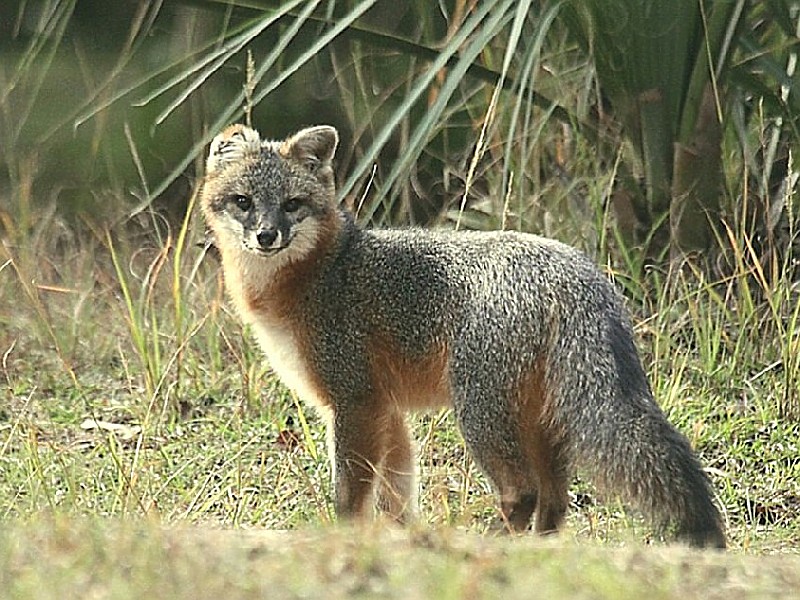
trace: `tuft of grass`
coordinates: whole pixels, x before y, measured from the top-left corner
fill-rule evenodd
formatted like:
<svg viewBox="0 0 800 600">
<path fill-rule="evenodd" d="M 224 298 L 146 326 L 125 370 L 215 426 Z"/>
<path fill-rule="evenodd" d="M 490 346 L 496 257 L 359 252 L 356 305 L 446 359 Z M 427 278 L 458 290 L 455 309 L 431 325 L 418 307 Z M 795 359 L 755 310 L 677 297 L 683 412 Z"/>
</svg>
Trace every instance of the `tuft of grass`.
<svg viewBox="0 0 800 600">
<path fill-rule="evenodd" d="M 317 528 L 298 533 L 160 527 L 151 522 L 127 523 L 113 520 L 42 518 L 26 524 L 15 524 L 0 531 L 0 584 L 10 597 L 57 598 L 89 595 L 102 597 L 133 598 L 155 595 L 173 598 L 284 598 L 307 597 L 346 598 L 357 597 L 414 598 L 530 598 L 532 589 L 541 598 L 667 599 L 680 597 L 729 598 L 731 594 L 762 598 L 782 598 L 800 586 L 800 556 L 749 556 L 691 551 L 683 548 L 613 548 L 541 538 L 493 538 L 445 529 L 430 531 L 399 531 L 385 526 Z"/>
</svg>

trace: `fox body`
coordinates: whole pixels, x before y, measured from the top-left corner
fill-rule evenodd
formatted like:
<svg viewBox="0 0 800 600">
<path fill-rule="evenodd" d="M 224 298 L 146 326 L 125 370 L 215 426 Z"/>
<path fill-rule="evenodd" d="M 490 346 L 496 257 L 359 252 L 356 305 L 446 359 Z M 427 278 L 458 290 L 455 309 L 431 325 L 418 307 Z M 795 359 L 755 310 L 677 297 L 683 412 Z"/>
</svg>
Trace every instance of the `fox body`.
<svg viewBox="0 0 800 600">
<path fill-rule="evenodd" d="M 361 516 L 371 512 L 376 493 L 378 506 L 402 522 L 413 512 L 414 459 L 404 411 L 439 406 L 452 407 L 467 446 L 499 494 L 501 514 L 509 530 L 526 530 L 535 511 L 535 530 L 543 533 L 557 530 L 568 507 L 568 485 L 575 467 L 585 468 L 601 486 L 622 494 L 658 523 L 674 523 L 680 536 L 693 545 L 725 547 L 720 516 L 712 501 L 709 482 L 684 436 L 670 425 L 653 398 L 634 344 L 632 329 L 620 296 L 594 265 L 579 251 L 553 240 L 515 232 L 437 232 L 421 230 L 364 230 L 336 205 L 332 161 L 338 138 L 333 127 L 313 127 L 279 142 L 263 141 L 255 130 L 235 124 L 211 142 L 201 206 L 220 252 L 227 290 L 241 318 L 250 323 L 276 374 L 302 398 L 320 408 L 328 420 L 337 513 L 343 516 Z"/>
</svg>

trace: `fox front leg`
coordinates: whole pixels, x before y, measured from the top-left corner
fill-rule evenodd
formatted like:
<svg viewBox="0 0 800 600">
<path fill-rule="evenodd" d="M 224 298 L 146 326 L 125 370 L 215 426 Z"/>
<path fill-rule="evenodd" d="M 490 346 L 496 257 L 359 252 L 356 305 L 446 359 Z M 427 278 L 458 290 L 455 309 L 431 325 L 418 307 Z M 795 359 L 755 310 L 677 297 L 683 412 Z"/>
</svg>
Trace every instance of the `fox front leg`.
<svg viewBox="0 0 800 600">
<path fill-rule="evenodd" d="M 358 410 L 348 407 L 336 410 L 332 418 L 333 438 L 333 447 L 334 493 L 337 516 L 344 519 L 365 518 L 371 510 L 376 472 L 379 466 L 384 445 L 382 432 L 376 426 L 375 416 L 373 412 L 360 406 Z"/>
</svg>

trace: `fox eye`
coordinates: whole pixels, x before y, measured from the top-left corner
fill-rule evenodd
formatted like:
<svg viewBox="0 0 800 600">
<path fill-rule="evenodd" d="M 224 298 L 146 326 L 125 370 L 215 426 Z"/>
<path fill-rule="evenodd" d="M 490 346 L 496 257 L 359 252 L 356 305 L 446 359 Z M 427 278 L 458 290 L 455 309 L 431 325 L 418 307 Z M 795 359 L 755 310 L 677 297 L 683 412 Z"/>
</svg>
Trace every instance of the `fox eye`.
<svg viewBox="0 0 800 600">
<path fill-rule="evenodd" d="M 299 198 L 291 198 L 285 202 L 283 206 L 284 210 L 289 213 L 296 212 L 300 208 L 302 204 L 302 200 Z"/>
<path fill-rule="evenodd" d="M 241 195 L 234 195 L 229 198 L 229 202 L 233 203 L 238 209 L 244 212 L 249 211 L 253 203 L 251 198 L 247 196 Z"/>
</svg>

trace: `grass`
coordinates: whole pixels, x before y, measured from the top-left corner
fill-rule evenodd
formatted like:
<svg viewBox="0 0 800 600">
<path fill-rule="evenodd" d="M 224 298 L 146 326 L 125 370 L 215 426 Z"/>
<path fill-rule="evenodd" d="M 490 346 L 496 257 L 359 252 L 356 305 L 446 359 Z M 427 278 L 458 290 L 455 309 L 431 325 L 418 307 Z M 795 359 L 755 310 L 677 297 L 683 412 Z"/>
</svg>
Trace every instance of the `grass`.
<svg viewBox="0 0 800 600">
<path fill-rule="evenodd" d="M 188 219 L 174 235 L 139 245 L 117 231 L 74 237 L 52 217 L 27 244 L 5 245 L 0 274 L 2 375 L 7 383 L 0 413 L 0 515 L 22 527 L 43 511 L 56 519 L 109 517 L 171 526 L 193 524 L 214 528 L 301 529 L 333 521 L 322 424 L 273 379 L 252 341 L 225 305 L 217 263 L 194 246 L 189 232 L 200 229 Z M 797 298 L 787 280 L 767 288 L 741 255 L 741 272 L 727 281 L 710 284 L 692 272 L 652 278 L 652 285 L 629 281 L 627 287 L 639 286 L 644 308 L 637 323 L 643 355 L 656 395 L 672 421 L 688 435 L 711 475 L 727 520 L 732 549 L 755 553 L 792 552 L 800 540 L 800 423 L 790 417 L 798 382 L 797 363 L 791 360 L 796 342 Z M 497 514 L 489 487 L 467 456 L 448 412 L 418 417 L 415 422 L 421 465 L 421 522 L 430 526 L 482 532 Z M 613 498 L 604 498 L 586 482 L 576 481 L 565 539 L 615 546 L 655 539 L 648 527 Z M 124 535 L 109 524 L 107 535 Z"/>
<path fill-rule="evenodd" d="M 640 281 L 623 272 L 608 271 L 631 298 L 642 355 L 657 398 L 671 419 L 690 439 L 711 475 L 726 520 L 731 552 L 722 556 L 662 545 L 658 534 L 615 498 L 604 497 L 587 482 L 576 478 L 566 529 L 556 540 L 496 539 L 486 532 L 497 514 L 492 490 L 469 458 L 448 411 L 418 417 L 413 421 L 420 454 L 420 522 L 405 533 L 380 525 L 356 532 L 334 524 L 329 471 L 321 422 L 273 379 L 252 340 L 226 305 L 217 262 L 195 245 L 201 226 L 190 217 L 159 238 L 122 229 L 76 233 L 50 212 L 28 239 L 4 243 L 0 260 L 0 373 L 6 384 L 0 410 L 0 513 L 7 525 L 0 535 L 0 578 L 11 596 L 62 597 L 86 586 L 100 596 L 130 597 L 155 588 L 171 596 L 208 597 L 227 588 L 246 598 L 272 588 L 285 598 L 331 591 L 334 597 L 408 594 L 402 597 L 522 595 L 535 588 L 545 597 L 640 597 L 644 589 L 658 597 L 738 591 L 768 597 L 797 584 L 800 537 L 800 424 L 797 418 L 798 367 L 796 358 L 798 299 L 786 269 L 761 264 L 731 235 L 735 270 L 725 281 L 708 282 L 697 272 L 650 273 Z"/>
<path fill-rule="evenodd" d="M 498 538 L 449 529 L 399 531 L 385 526 L 308 528 L 299 533 L 159 526 L 147 521 L 49 519 L 18 525 L 0 531 L 0 583 L 8 597 L 50 598 L 79 597 L 129 597 L 210 598 L 225 597 L 256 598 L 466 598 L 555 598 L 631 599 L 646 597 L 661 599 L 683 596 L 711 598 L 747 597 L 781 598 L 800 585 L 800 557 L 751 556 L 696 552 L 680 548 L 644 548 L 635 545 L 611 549 L 591 543 L 575 544 L 558 539 Z"/>
<path fill-rule="evenodd" d="M 689 268 L 667 272 L 646 269 L 639 249 L 628 249 L 610 214 L 618 188 L 617 165 L 627 160 L 627 147 L 614 136 L 600 145 L 564 129 L 527 97 L 503 94 L 495 111 L 489 86 L 466 78 L 457 95 L 453 86 L 469 60 L 438 73 L 409 59 L 405 75 L 379 61 L 365 71 L 348 48 L 334 63 L 337 82 L 347 93 L 325 104 L 344 104 L 355 140 L 339 161 L 369 169 L 389 136 L 388 121 L 401 121 L 398 146 L 412 148 L 397 159 L 380 156 L 377 193 L 405 203 L 395 211 L 372 190 L 360 216 L 375 212 L 376 220 L 411 219 L 411 188 L 447 198 L 436 210 L 451 226 L 523 228 L 571 242 L 595 257 L 631 301 L 640 348 L 657 400 L 697 450 L 713 481 L 726 520 L 730 553 L 702 553 L 660 543 L 659 535 L 614 497 L 604 497 L 585 480 L 575 478 L 566 529 L 555 539 L 496 538 L 487 531 L 498 514 L 490 488 L 467 454 L 448 411 L 414 418 L 420 470 L 420 522 L 401 532 L 381 522 L 354 530 L 334 522 L 324 435 L 320 421 L 275 381 L 252 340 L 226 305 L 217 262 L 196 247 L 202 226 L 191 209 L 185 221 L 166 227 L 161 218 L 140 216 L 104 230 L 98 223 L 111 222 L 126 205 L 135 173 L 145 193 L 155 186 L 143 161 L 160 149 L 175 150 L 159 160 L 175 176 L 194 158 L 186 149 L 214 132 L 206 114 L 191 115 L 190 143 L 172 143 L 173 129 L 158 129 L 166 144 L 151 137 L 152 121 L 120 105 L 126 135 L 102 109 L 107 87 L 73 71 L 84 51 L 74 39 L 76 58 L 57 62 L 55 90 L 76 89 L 84 104 L 41 91 L 39 83 L 60 45 L 74 2 L 51 2 L 58 32 L 20 55 L 30 69 L 13 68 L 15 104 L 0 99 L 11 132 L 3 157 L 9 170 L 0 211 L 0 511 L 0 596 L 19 597 L 299 597 L 531 597 L 608 598 L 643 597 L 782 597 L 799 588 L 800 506 L 800 303 L 792 264 L 761 258 L 735 218 L 720 241 L 729 262 L 725 279 L 712 281 Z M 537 24 L 520 73 L 536 73 L 536 88 L 590 110 L 596 86 L 585 68 L 564 69 L 565 41 L 538 55 L 547 27 Z M 110 181 L 73 194 L 104 215 L 80 222 L 79 209 L 65 210 L 57 176 L 50 182 L 51 161 L 74 175 L 102 163 Z M 25 145 L 30 124 L 49 129 L 46 113 L 92 125 L 67 130 L 71 146 Z M 422 116 L 397 111 L 388 91 L 374 96 L 384 78 L 407 89 L 405 99 L 421 93 L 454 94 L 448 107 L 431 95 Z M 726 162 L 727 194 L 738 207 L 749 185 L 738 157 Z M 287 124 L 304 120 L 270 95 L 258 122 Z M 238 84 L 221 81 L 231 97 L 207 111 L 223 120 L 239 109 Z M 485 51 L 481 59 L 505 72 L 508 45 L 498 37 L 497 52 Z M 113 85 L 107 80 L 110 96 L 129 86 L 142 98 L 153 92 L 130 82 Z M 140 116 L 143 140 L 127 131 L 129 113 Z M 789 238 L 795 240 L 793 199 L 786 194 Z M 301 77 L 286 97 L 313 96 Z M 135 18 L 128 40 L 147 39 Z M 440 160 L 443 183 L 423 163 Z M 485 137 L 472 154 L 469 150 L 485 121 Z M 270 61 L 262 59 L 250 70 L 263 76 Z M 228 37 L 221 49 L 230 55 L 238 41 Z M 34 111 L 51 99 L 58 110 Z M 773 124 L 766 119 L 753 130 L 766 132 Z M 252 72 L 242 95 L 253 95 Z M 420 81 L 437 74 L 431 91 Z M 123 48 L 120 66 L 134 55 Z M 455 37 L 442 51 L 457 51 Z M 303 47 L 298 62 L 314 55 Z M 180 60 L 191 54 L 176 45 Z M 59 211 L 45 203 L 57 197 Z"/>
</svg>

